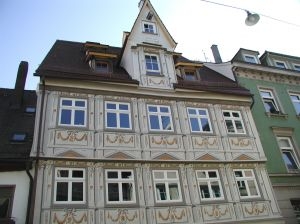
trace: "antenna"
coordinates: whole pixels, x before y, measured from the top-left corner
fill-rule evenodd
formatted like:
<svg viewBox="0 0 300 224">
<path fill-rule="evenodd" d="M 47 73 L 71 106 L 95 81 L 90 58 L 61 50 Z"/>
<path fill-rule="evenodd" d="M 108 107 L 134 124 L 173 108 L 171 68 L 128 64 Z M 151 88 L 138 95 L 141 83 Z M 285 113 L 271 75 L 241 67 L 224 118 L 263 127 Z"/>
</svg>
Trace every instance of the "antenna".
<svg viewBox="0 0 300 224">
<path fill-rule="evenodd" d="M 202 50 L 204 57 L 205 61 L 208 62 L 208 59 L 206 55 L 204 50 L 202 48 Z"/>
</svg>

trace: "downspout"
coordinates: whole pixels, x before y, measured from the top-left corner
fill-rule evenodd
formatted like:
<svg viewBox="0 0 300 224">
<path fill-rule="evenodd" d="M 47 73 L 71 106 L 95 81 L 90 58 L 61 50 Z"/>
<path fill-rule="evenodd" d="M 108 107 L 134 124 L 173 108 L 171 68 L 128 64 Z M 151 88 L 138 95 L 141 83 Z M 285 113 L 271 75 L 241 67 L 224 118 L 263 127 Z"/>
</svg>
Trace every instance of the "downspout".
<svg viewBox="0 0 300 224">
<path fill-rule="evenodd" d="M 250 106 L 250 108 L 251 110 L 255 102 L 254 97 L 253 93 L 252 95 L 251 93 L 252 102 Z"/>
<path fill-rule="evenodd" d="M 32 162 L 32 160 L 30 160 L 30 161 L 26 163 L 26 172 L 28 176 L 30 181 L 29 188 L 28 199 L 26 215 L 26 222 L 24 223 L 29 224 L 30 209 L 32 197 L 33 187 L 33 178 L 29 170 L 30 170 Z"/>
<path fill-rule="evenodd" d="M 32 192 L 36 192 L 37 185 L 38 167 L 39 160 L 40 154 L 40 149 L 42 124 L 42 120 L 44 112 L 44 107 L 45 89 L 45 81 L 43 76 L 41 77 L 42 85 L 42 97 L 41 102 L 40 113 L 38 129 L 37 149 L 36 157 L 33 159 L 35 159 L 34 174 L 33 183 Z M 26 221 L 26 224 L 33 224 L 34 210 L 35 205 L 36 193 L 33 193 L 31 196 L 31 201 L 29 214 L 29 218 L 28 223 Z"/>
</svg>

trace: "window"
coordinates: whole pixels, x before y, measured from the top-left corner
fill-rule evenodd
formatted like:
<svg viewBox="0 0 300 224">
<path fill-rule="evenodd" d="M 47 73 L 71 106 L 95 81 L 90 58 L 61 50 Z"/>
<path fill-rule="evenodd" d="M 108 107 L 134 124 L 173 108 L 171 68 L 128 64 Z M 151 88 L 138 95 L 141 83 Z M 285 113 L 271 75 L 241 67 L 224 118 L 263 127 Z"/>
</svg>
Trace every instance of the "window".
<svg viewBox="0 0 300 224">
<path fill-rule="evenodd" d="M 300 71 L 300 65 L 298 64 L 293 64 L 294 70 L 299 71 Z"/>
<path fill-rule="evenodd" d="M 146 56 L 145 54 L 146 68 L 146 69 L 148 73 L 152 73 L 156 74 L 160 72 L 159 62 L 158 59 L 157 55 L 153 55 L 147 54 Z"/>
<path fill-rule="evenodd" d="M 173 131 L 173 126 L 171 116 L 171 111 L 169 106 L 155 105 L 148 105 L 148 119 L 150 127 L 150 130 L 167 131 Z"/>
<path fill-rule="evenodd" d="M 153 175 L 155 194 L 156 202 L 177 202 L 182 201 L 181 191 L 180 186 L 178 172 L 177 170 L 173 170 L 161 171 L 155 170 L 153 171 Z"/>
<path fill-rule="evenodd" d="M 224 199 L 223 193 L 220 180 L 219 174 L 217 170 L 197 170 L 196 173 L 197 180 L 200 193 L 200 196 L 202 200 L 207 200 Z"/>
<path fill-rule="evenodd" d="M 274 60 L 275 64 L 276 67 L 286 69 L 286 65 L 285 62 L 281 61 L 275 61 Z"/>
<path fill-rule="evenodd" d="M 13 201 L 15 189 L 15 186 L 8 186 L 4 185 L 6 186 L 0 186 L 0 220 L 3 219 L 9 219 L 11 216 L 12 209 L 13 205 Z"/>
<path fill-rule="evenodd" d="M 238 187 L 239 194 L 241 198 L 246 198 L 257 197 L 261 196 L 259 194 L 257 183 L 254 174 L 253 170 L 249 169 L 244 169 L 246 170 L 234 170 L 234 174 L 236 183 Z"/>
<path fill-rule="evenodd" d="M 291 199 L 290 201 L 296 216 L 296 218 L 299 224 L 300 222 L 300 198 L 294 198 L 296 199 Z"/>
<path fill-rule="evenodd" d="M 109 71 L 109 67 L 107 62 L 96 60 L 95 63 L 95 71 L 103 73 L 108 73 Z"/>
<path fill-rule="evenodd" d="M 28 106 L 25 108 L 25 112 L 31 114 L 36 112 L 36 108 L 32 106 Z"/>
<path fill-rule="evenodd" d="M 297 171 L 299 168 L 299 163 L 293 146 L 292 141 L 290 137 L 277 137 L 277 140 L 282 154 L 283 160 L 289 172 L 290 171 Z"/>
<path fill-rule="evenodd" d="M 257 64 L 257 61 L 255 56 L 249 55 L 244 55 L 244 59 L 245 61 L 250 63 Z"/>
<path fill-rule="evenodd" d="M 197 108 L 189 108 L 191 107 L 187 108 L 189 119 L 190 127 L 192 132 L 205 132 L 210 133 L 212 132 L 211 127 L 210 121 L 207 109 Z"/>
<path fill-rule="evenodd" d="M 185 71 L 185 79 L 187 80 L 191 80 L 192 81 L 197 80 L 197 78 L 195 72 L 196 71 Z"/>
<path fill-rule="evenodd" d="M 135 198 L 135 194 L 134 179 L 133 170 L 106 170 L 106 193 L 107 203 L 133 203 L 137 200 Z"/>
<path fill-rule="evenodd" d="M 270 113 L 277 114 L 279 114 L 279 109 L 276 103 L 275 99 L 271 90 L 264 89 L 260 89 L 260 94 L 264 104 L 265 110 Z"/>
<path fill-rule="evenodd" d="M 26 139 L 26 135 L 27 137 L 26 133 L 14 133 L 12 136 L 11 141 L 14 142 L 24 142 Z"/>
<path fill-rule="evenodd" d="M 243 121 L 241 115 L 239 111 L 230 111 L 224 110 L 223 113 L 223 117 L 224 117 L 227 130 L 227 133 L 240 134 L 244 134 L 246 133 L 244 127 Z"/>
<path fill-rule="evenodd" d="M 74 168 L 55 168 L 55 178 L 54 199 L 54 203 L 61 204 L 71 203 L 73 204 L 77 203 L 79 204 L 85 203 L 85 171 L 84 169 Z"/>
<path fill-rule="evenodd" d="M 128 103 L 108 102 L 105 102 L 106 123 L 106 128 L 110 128 L 127 129 L 131 129 L 131 123 L 130 108 L 130 104 Z"/>
<path fill-rule="evenodd" d="M 292 102 L 295 108 L 297 115 L 300 115 L 300 94 L 292 93 L 291 92 L 290 97 Z"/>
<path fill-rule="evenodd" d="M 154 34 L 156 33 L 156 28 L 154 23 L 147 22 L 143 22 L 143 30 L 145 33 L 149 33 Z"/>
<path fill-rule="evenodd" d="M 87 104 L 86 100 L 82 100 L 67 98 L 62 98 L 60 101 L 60 106 L 59 123 L 60 125 L 77 126 L 86 126 L 86 116 Z"/>
</svg>

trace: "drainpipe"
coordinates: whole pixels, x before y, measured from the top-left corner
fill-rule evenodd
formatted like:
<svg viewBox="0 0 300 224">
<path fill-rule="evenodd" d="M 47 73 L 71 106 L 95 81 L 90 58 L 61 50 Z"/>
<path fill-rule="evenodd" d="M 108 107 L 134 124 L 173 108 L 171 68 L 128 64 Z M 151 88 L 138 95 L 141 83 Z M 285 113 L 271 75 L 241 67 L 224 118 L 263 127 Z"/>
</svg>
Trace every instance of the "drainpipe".
<svg viewBox="0 0 300 224">
<path fill-rule="evenodd" d="M 41 78 L 42 84 L 42 97 L 41 102 L 40 113 L 38 129 L 37 149 L 37 153 L 35 158 L 35 162 L 33 183 L 32 192 L 36 192 L 31 195 L 31 200 L 30 209 L 29 214 L 30 212 L 28 223 L 26 221 L 26 224 L 33 224 L 34 211 L 36 195 L 37 180 L 38 172 L 38 166 L 40 154 L 40 150 L 41 146 L 40 147 L 41 141 L 42 125 L 44 105 L 45 95 L 45 83 L 43 75 Z"/>
<path fill-rule="evenodd" d="M 251 110 L 255 102 L 254 97 L 253 93 L 252 95 L 251 93 L 252 102 L 250 106 L 250 108 Z"/>
<path fill-rule="evenodd" d="M 30 170 L 32 162 L 32 159 L 31 161 L 26 163 L 26 172 L 28 176 L 30 181 L 29 190 L 28 199 L 26 215 L 26 222 L 24 223 L 29 224 L 30 210 L 31 202 L 32 198 L 33 186 L 33 178 L 29 170 Z"/>
</svg>

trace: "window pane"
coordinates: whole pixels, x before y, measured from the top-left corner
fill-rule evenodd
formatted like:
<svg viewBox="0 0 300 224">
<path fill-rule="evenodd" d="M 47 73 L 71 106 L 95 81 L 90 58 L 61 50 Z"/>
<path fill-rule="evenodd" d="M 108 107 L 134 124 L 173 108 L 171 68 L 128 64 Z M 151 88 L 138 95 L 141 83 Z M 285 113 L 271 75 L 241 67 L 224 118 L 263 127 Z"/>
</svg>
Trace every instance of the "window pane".
<svg viewBox="0 0 300 224">
<path fill-rule="evenodd" d="M 75 101 L 75 106 L 81 107 L 85 107 L 85 101 Z"/>
<path fill-rule="evenodd" d="M 217 173 L 214 171 L 209 171 L 208 174 L 209 177 L 212 178 L 216 178 L 217 177 Z"/>
<path fill-rule="evenodd" d="M 188 113 L 191 114 L 196 114 L 196 110 L 194 109 L 188 109 Z"/>
<path fill-rule="evenodd" d="M 244 131 L 243 126 L 241 121 L 235 121 L 236 128 L 238 133 L 243 133 Z"/>
<path fill-rule="evenodd" d="M 60 123 L 63 124 L 71 124 L 71 110 L 62 109 L 61 112 L 61 118 Z"/>
<path fill-rule="evenodd" d="M 167 178 L 170 179 L 176 179 L 177 177 L 177 172 L 169 171 L 167 173 Z"/>
<path fill-rule="evenodd" d="M 59 182 L 57 183 L 56 196 L 56 201 L 68 201 L 68 183 L 64 182 Z"/>
<path fill-rule="evenodd" d="M 72 100 L 62 100 L 62 105 L 65 106 L 72 106 Z"/>
<path fill-rule="evenodd" d="M 17 134 L 18 133 L 13 134 L 11 141 L 12 139 L 12 141 L 16 141 L 20 142 L 25 141 L 26 135 L 24 132 L 23 134 L 21 133 Z"/>
<path fill-rule="evenodd" d="M 245 177 L 253 177 L 253 174 L 251 170 L 245 170 L 244 173 Z"/>
<path fill-rule="evenodd" d="M 163 131 L 164 130 L 171 130 L 172 129 L 171 124 L 170 117 L 166 116 L 161 116 L 162 124 Z"/>
<path fill-rule="evenodd" d="M 210 128 L 209 123 L 207 118 L 201 118 L 201 123 L 203 132 L 204 131 L 210 131 Z"/>
<path fill-rule="evenodd" d="M 156 187 L 157 199 L 160 200 L 167 200 L 167 198 L 165 184 L 162 184 L 158 183 L 157 185 L 156 183 Z"/>
<path fill-rule="evenodd" d="M 206 178 L 206 173 L 204 172 L 197 172 L 197 177 L 200 178 Z"/>
<path fill-rule="evenodd" d="M 230 112 L 223 112 L 224 117 L 230 117 Z"/>
<path fill-rule="evenodd" d="M 231 120 L 225 120 L 226 124 L 227 130 L 229 133 L 234 133 L 235 132 L 233 124 Z"/>
<path fill-rule="evenodd" d="M 115 113 L 107 113 L 107 127 L 117 127 L 117 118 Z"/>
<path fill-rule="evenodd" d="M 218 198 L 222 196 L 221 193 L 220 187 L 218 182 L 217 181 L 213 181 L 212 183 L 211 181 L 211 185 L 213 196 L 214 198 Z"/>
<path fill-rule="evenodd" d="M 238 117 L 236 118 L 240 117 L 239 114 L 239 113 L 234 112 L 232 113 L 233 117 Z"/>
<path fill-rule="evenodd" d="M 159 126 L 159 122 L 158 117 L 154 115 L 150 115 L 150 128 L 153 129 L 160 129 Z"/>
<path fill-rule="evenodd" d="M 107 178 L 112 179 L 117 179 L 118 177 L 118 172 L 110 171 L 111 172 L 107 172 Z"/>
<path fill-rule="evenodd" d="M 120 114 L 120 127 L 123 128 L 128 128 L 130 127 L 129 116 L 128 114 Z"/>
<path fill-rule="evenodd" d="M 200 131 L 200 127 L 198 121 L 198 119 L 196 118 L 190 118 L 191 127 L 192 131 Z"/>
<path fill-rule="evenodd" d="M 201 115 L 207 115 L 206 110 L 198 110 L 200 116 Z"/>
<path fill-rule="evenodd" d="M 173 184 L 169 184 L 169 190 L 170 196 L 170 200 L 178 200 L 179 198 L 179 192 L 177 183 L 171 183 Z"/>
<path fill-rule="evenodd" d="M 128 105 L 126 104 L 120 104 L 119 107 L 120 110 L 128 110 Z"/>
<path fill-rule="evenodd" d="M 69 171 L 67 170 L 57 170 L 57 177 L 68 177 L 69 175 Z"/>
<path fill-rule="evenodd" d="M 85 112 L 84 111 L 76 110 L 75 111 L 75 117 L 74 124 L 77 125 L 83 125 L 85 124 L 84 121 Z"/>
<path fill-rule="evenodd" d="M 160 112 L 167 113 L 169 112 L 169 108 L 167 107 L 160 107 Z"/>
<path fill-rule="evenodd" d="M 162 172 L 154 172 L 154 178 L 157 179 L 163 179 L 164 177 L 164 173 Z"/>
<path fill-rule="evenodd" d="M 132 179 L 132 172 L 125 172 L 125 171 L 121 173 L 121 178 L 124 179 Z"/>
<path fill-rule="evenodd" d="M 238 186 L 240 194 L 240 196 L 248 196 L 247 189 L 246 188 L 245 181 L 237 181 Z"/>
<path fill-rule="evenodd" d="M 251 196 L 255 196 L 258 195 L 258 192 L 256 188 L 254 180 L 248 180 L 248 185 L 250 193 Z"/>
<path fill-rule="evenodd" d="M 9 197 L 5 197 L 4 195 L 0 195 L 0 218 L 9 218 L 9 213 L 8 215 L 9 207 L 11 202 Z"/>
<path fill-rule="evenodd" d="M 209 198 L 211 197 L 209 192 L 209 188 L 206 182 L 202 182 L 200 183 L 199 184 L 200 188 L 201 198 Z"/>
<path fill-rule="evenodd" d="M 236 171 L 234 172 L 236 177 L 243 177 L 242 171 Z"/>
<path fill-rule="evenodd" d="M 279 146 L 283 148 L 290 148 L 291 147 L 289 142 L 288 139 L 280 139 L 279 142 Z"/>
<path fill-rule="evenodd" d="M 133 185 L 130 183 L 122 183 L 122 185 L 123 201 L 131 201 L 133 200 L 132 196 L 133 198 Z"/>
<path fill-rule="evenodd" d="M 116 109 L 116 104 L 108 103 L 106 105 L 107 110 L 108 109 Z"/>
<path fill-rule="evenodd" d="M 82 182 L 78 183 L 77 182 L 73 182 L 72 185 L 72 201 L 83 201 L 83 184 Z"/>
<path fill-rule="evenodd" d="M 119 201 L 119 194 L 118 183 L 109 183 L 108 186 L 108 201 Z"/>
<path fill-rule="evenodd" d="M 75 178 L 83 178 L 83 171 L 81 170 L 73 170 L 72 173 L 72 177 Z"/>
<path fill-rule="evenodd" d="M 157 112 L 157 107 L 151 106 L 148 107 L 149 112 Z"/>
<path fill-rule="evenodd" d="M 283 159 L 288 169 L 298 169 L 297 163 L 296 162 L 292 154 L 290 153 L 292 152 L 287 151 L 283 151 Z"/>
</svg>

